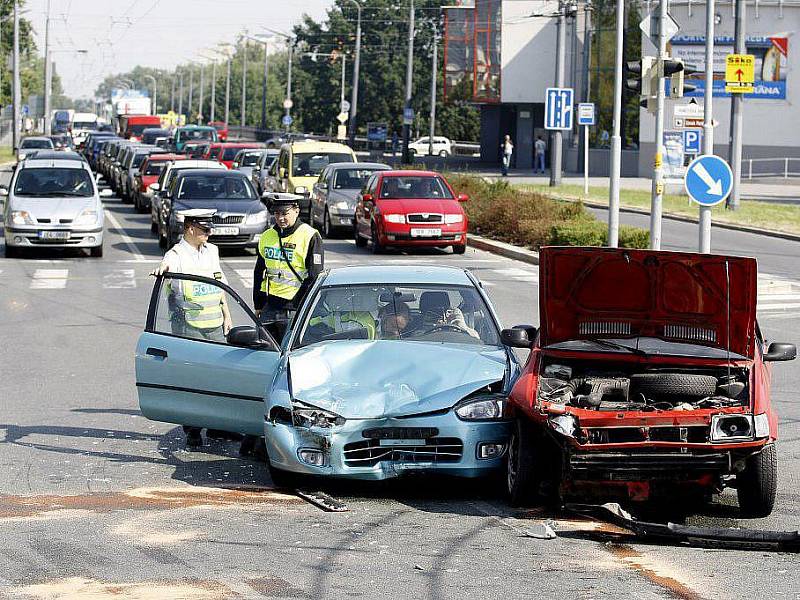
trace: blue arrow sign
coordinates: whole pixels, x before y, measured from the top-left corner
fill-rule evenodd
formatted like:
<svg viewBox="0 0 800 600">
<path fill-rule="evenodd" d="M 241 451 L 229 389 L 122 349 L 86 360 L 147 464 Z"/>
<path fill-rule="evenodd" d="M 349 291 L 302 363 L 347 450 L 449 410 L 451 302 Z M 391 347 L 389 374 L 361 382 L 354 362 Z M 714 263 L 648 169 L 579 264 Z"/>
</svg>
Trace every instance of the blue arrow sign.
<svg viewBox="0 0 800 600">
<path fill-rule="evenodd" d="M 293 123 L 293 118 L 289 115 L 284 115 L 282 118 L 282 123 L 283 125 L 288 127 L 289 126 Z"/>
<path fill-rule="evenodd" d="M 546 95 L 545 120 L 545 128 L 549 130 L 571 130 L 573 126 L 573 100 L 574 92 L 572 88 L 546 88 Z"/>
<path fill-rule="evenodd" d="M 702 206 L 713 206 L 725 200 L 731 192 L 733 180 L 732 172 L 728 163 L 721 158 L 714 155 L 703 155 L 694 159 L 687 168 L 685 179 L 685 188 L 690 198 Z"/>
</svg>

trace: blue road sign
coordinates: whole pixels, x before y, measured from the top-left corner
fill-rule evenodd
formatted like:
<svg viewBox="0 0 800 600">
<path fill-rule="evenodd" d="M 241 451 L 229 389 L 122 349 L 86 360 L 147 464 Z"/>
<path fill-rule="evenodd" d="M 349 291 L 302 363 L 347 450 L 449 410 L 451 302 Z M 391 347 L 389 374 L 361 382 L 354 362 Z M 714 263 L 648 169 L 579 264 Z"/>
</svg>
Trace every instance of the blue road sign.
<svg viewBox="0 0 800 600">
<path fill-rule="evenodd" d="M 594 126 L 596 123 L 595 103 L 578 103 L 578 126 Z"/>
<path fill-rule="evenodd" d="M 283 125 L 288 127 L 289 126 L 293 123 L 293 118 L 289 115 L 284 115 L 282 119 L 282 123 Z"/>
<path fill-rule="evenodd" d="M 404 108 L 403 117 L 403 125 L 412 125 L 414 121 L 415 116 L 413 108 Z"/>
<path fill-rule="evenodd" d="M 685 179 L 685 188 L 690 198 L 702 206 L 713 206 L 725 200 L 731 192 L 733 180 L 731 168 L 725 160 L 714 155 L 703 155 L 694 159 L 687 168 Z"/>
<path fill-rule="evenodd" d="M 21 115 L 23 116 L 27 116 L 29 113 L 29 107 L 27 104 L 23 104 L 21 108 Z"/>
<path fill-rule="evenodd" d="M 549 130 L 571 130 L 573 125 L 573 100 L 574 92 L 572 88 L 546 88 L 546 95 L 545 120 L 545 128 Z"/>
<path fill-rule="evenodd" d="M 692 154 L 696 155 L 701 153 L 702 137 L 701 130 L 683 130 L 683 145 L 685 154 Z"/>
</svg>

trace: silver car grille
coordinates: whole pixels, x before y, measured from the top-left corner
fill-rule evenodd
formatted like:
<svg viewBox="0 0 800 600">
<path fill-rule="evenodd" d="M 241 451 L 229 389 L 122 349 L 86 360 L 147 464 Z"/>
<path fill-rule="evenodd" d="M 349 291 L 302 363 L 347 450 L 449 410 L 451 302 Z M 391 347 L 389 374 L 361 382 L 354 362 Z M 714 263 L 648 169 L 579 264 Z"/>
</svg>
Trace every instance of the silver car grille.
<svg viewBox="0 0 800 600">
<path fill-rule="evenodd" d="M 244 219 L 244 215 L 227 215 L 223 216 L 214 214 L 212 217 L 212 223 L 216 225 L 233 225 L 242 223 Z"/>
<path fill-rule="evenodd" d="M 442 214 L 434 213 L 412 213 L 407 215 L 407 221 L 410 223 L 443 223 L 444 219 Z"/>
<path fill-rule="evenodd" d="M 459 462 L 463 454 L 463 441 L 457 438 L 436 437 L 428 439 L 417 445 L 404 445 L 400 439 L 395 445 L 391 443 L 382 445 L 380 439 L 372 439 L 346 444 L 343 450 L 345 466 L 354 467 L 372 467 L 383 461 L 411 463 L 446 463 Z"/>
</svg>

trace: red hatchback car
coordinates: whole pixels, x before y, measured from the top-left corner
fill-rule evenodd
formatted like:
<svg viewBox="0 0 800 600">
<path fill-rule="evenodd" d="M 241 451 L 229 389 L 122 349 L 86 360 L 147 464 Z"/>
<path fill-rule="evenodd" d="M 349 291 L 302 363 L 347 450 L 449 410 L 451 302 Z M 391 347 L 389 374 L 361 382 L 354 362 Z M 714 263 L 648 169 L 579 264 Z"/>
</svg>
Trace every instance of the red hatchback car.
<svg viewBox="0 0 800 600">
<path fill-rule="evenodd" d="M 216 157 L 219 162 L 225 165 L 228 169 L 232 169 L 232 165 L 235 157 L 241 149 L 258 149 L 263 148 L 263 145 L 259 143 L 249 143 L 243 142 L 241 143 L 227 143 L 221 144 L 221 148 Z"/>
<path fill-rule="evenodd" d="M 736 488 L 742 516 L 767 516 L 772 510 L 776 496 L 778 419 L 770 400 L 771 362 L 795 359 L 795 345 L 778 343 L 766 345 L 756 321 L 757 271 L 756 259 L 672 252 L 601 248 L 543 248 L 540 254 L 540 328 L 522 325 L 502 332 L 505 344 L 532 349 L 526 365 L 510 396 L 508 410 L 516 419 L 508 454 L 508 489 L 512 503 L 524 504 L 542 497 L 642 501 L 654 498 L 675 502 L 703 502 L 726 487 Z"/>
<path fill-rule="evenodd" d="M 186 159 L 186 155 L 178 154 L 165 153 L 163 154 L 153 154 L 145 158 L 140 168 L 139 173 L 135 176 L 133 193 L 134 205 L 138 212 L 144 212 L 150 208 L 150 198 L 147 192 L 149 186 L 157 181 L 166 164 L 171 161 L 177 161 Z"/>
<path fill-rule="evenodd" d="M 412 247 L 416 246 L 437 247 L 451 246 L 455 254 L 462 254 L 466 251 L 468 220 L 461 204 L 469 199 L 465 194 L 456 195 L 449 183 L 439 173 L 426 171 L 401 170 L 397 171 L 379 171 L 370 177 L 358 197 L 354 217 L 354 233 L 356 246 L 363 247 L 371 240 L 373 253 L 379 253 L 388 246 Z"/>
<path fill-rule="evenodd" d="M 207 125 L 214 127 L 217 131 L 218 137 L 221 142 L 226 142 L 228 138 L 228 126 L 225 122 L 219 121 L 210 121 Z"/>
</svg>

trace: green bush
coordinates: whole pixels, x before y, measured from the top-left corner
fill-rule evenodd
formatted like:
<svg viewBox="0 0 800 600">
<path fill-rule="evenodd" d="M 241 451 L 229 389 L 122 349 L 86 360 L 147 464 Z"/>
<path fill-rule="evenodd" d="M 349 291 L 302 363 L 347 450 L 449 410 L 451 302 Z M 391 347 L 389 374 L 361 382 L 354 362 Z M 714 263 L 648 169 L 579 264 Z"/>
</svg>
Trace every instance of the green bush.
<svg viewBox="0 0 800 600">
<path fill-rule="evenodd" d="M 538 192 L 520 190 L 505 180 L 492 181 L 461 173 L 450 173 L 447 178 L 456 192 L 468 194 L 470 198 L 465 207 L 470 223 L 470 230 L 476 234 L 536 249 L 544 245 L 567 245 L 598 246 L 605 245 L 607 238 L 606 226 L 587 211 L 581 202 L 570 202 L 556 199 Z M 648 247 L 649 234 L 644 230 L 632 227 L 620 227 L 620 245 L 626 247 Z"/>
</svg>

